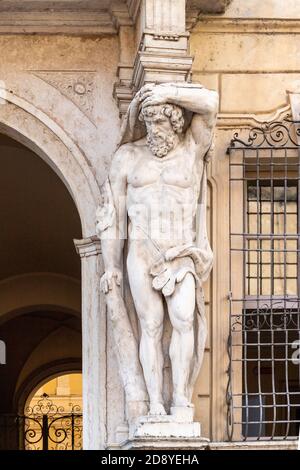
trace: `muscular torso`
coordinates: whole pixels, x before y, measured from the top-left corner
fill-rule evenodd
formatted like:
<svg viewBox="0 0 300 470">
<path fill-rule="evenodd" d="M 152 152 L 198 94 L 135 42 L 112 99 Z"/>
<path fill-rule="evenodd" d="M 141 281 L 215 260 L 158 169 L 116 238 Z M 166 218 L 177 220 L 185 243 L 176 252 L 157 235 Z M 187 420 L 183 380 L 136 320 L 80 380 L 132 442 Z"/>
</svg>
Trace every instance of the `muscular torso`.
<svg viewBox="0 0 300 470">
<path fill-rule="evenodd" d="M 194 219 L 201 181 L 203 166 L 201 156 L 196 155 L 195 146 L 187 145 L 186 139 L 174 149 L 168 153 L 166 157 L 158 158 L 153 155 L 146 144 L 135 146 L 135 155 L 128 169 L 127 180 L 127 209 L 131 226 L 129 228 L 130 239 L 148 237 L 159 243 L 160 247 L 166 249 L 179 244 L 192 243 L 194 239 Z"/>
</svg>

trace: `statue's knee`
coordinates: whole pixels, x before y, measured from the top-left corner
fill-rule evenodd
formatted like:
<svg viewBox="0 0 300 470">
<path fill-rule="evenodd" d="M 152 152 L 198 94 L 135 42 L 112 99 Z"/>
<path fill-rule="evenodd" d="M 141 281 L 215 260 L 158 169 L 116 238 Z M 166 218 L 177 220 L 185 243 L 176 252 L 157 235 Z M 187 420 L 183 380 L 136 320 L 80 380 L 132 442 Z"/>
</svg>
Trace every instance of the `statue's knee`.
<svg viewBox="0 0 300 470">
<path fill-rule="evenodd" d="M 143 333 L 149 337 L 151 338 L 155 338 L 155 339 L 161 336 L 162 332 L 162 323 L 150 321 L 146 321 L 148 322 L 143 322 L 141 325 L 142 333 Z"/>
<path fill-rule="evenodd" d="M 173 327 L 180 333 L 187 333 L 193 330 L 194 322 L 194 316 L 190 316 L 184 319 L 179 319 L 175 320 Z"/>
</svg>

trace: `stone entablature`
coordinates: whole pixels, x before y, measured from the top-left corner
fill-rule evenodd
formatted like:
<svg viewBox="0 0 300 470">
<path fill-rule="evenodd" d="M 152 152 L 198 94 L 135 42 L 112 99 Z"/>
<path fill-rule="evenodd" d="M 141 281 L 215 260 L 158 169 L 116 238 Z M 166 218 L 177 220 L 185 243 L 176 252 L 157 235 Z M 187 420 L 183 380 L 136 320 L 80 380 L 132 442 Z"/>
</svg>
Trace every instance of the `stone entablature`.
<svg viewBox="0 0 300 470">
<path fill-rule="evenodd" d="M 26 2 L 5 0 L 0 6 L 0 34 L 57 34 L 97 36 L 118 34 L 120 46 L 120 60 L 118 70 L 118 81 L 115 86 L 115 94 L 121 116 L 125 113 L 134 93 L 145 83 L 150 82 L 189 81 L 193 61 L 188 52 L 189 33 L 186 24 L 190 25 L 196 22 L 200 14 L 223 13 L 230 0 L 171 0 L 115 0 L 61 1 L 57 2 L 45 1 L 30 1 Z M 75 92 L 76 105 L 79 99 Z M 90 110 L 86 113 L 91 118 Z"/>
<path fill-rule="evenodd" d="M 29 34 L 33 33 L 54 34 L 86 34 L 90 35 L 109 34 L 116 34 L 118 31 L 118 23 L 121 18 L 121 24 L 128 23 L 134 25 L 137 20 L 140 8 L 144 0 L 119 0 L 115 1 L 103 0 L 89 0 L 83 1 L 75 0 L 58 2 L 38 0 L 33 1 L 9 0 L 4 0 L 0 6 L 0 32 L 3 33 Z M 229 0 L 193 0 L 187 2 L 187 9 L 197 13 L 222 13 Z M 185 3 L 185 0 L 176 3 Z M 114 10 L 118 12 L 116 16 Z"/>
</svg>

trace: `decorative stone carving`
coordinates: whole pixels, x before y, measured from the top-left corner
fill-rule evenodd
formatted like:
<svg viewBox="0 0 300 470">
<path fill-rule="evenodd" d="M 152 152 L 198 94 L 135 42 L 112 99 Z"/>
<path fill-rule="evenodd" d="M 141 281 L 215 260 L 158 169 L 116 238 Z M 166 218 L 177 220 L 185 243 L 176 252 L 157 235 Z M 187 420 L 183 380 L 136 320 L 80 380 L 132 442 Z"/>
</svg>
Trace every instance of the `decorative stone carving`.
<svg viewBox="0 0 300 470">
<path fill-rule="evenodd" d="M 173 436 L 176 422 L 182 425 L 182 436 L 194 438 L 200 435 L 200 427 L 193 425 L 193 406 L 191 402 L 193 387 L 202 363 L 206 337 L 205 305 L 202 284 L 209 276 L 213 258 L 206 231 L 206 167 L 216 121 L 218 98 L 217 92 L 207 90 L 200 85 L 191 85 L 179 82 L 159 85 L 150 84 L 145 86 L 135 95 L 124 120 L 120 145 L 113 159 L 108 179 L 103 189 L 104 201 L 97 214 L 98 221 L 97 232 L 102 241 L 102 251 L 105 269 L 101 282 L 101 287 L 106 296 L 108 311 L 112 324 L 120 370 L 127 400 L 127 410 L 132 435 L 142 436 L 156 434 L 161 427 L 163 435 Z M 172 367 L 172 404 L 169 419 L 163 400 L 163 363 L 162 342 L 165 305 L 172 325 L 172 334 L 169 351 Z M 127 273 L 141 332 L 139 339 L 135 338 L 122 295 L 122 265 L 124 241 L 128 237 Z M 145 414 L 149 399 L 149 419 L 145 418 L 136 422 L 132 420 Z M 126 224 L 128 215 L 129 222 L 128 230 Z"/>
<path fill-rule="evenodd" d="M 33 74 L 58 90 L 66 97 L 73 102 L 94 125 L 93 115 L 94 103 L 94 96 L 93 94 L 95 86 L 95 72 L 85 72 L 59 71 L 61 72 L 53 71 L 47 71 L 43 72 L 36 72 Z"/>
<path fill-rule="evenodd" d="M 231 2 L 233 0 L 187 0 L 186 3 L 187 5 L 187 9 L 197 9 L 203 13 L 224 13 L 226 8 Z"/>
<path fill-rule="evenodd" d="M 187 30 L 191 31 L 199 21 L 203 15 L 208 14 L 220 14 L 224 13 L 227 7 L 231 2 L 233 0 L 186 0 L 186 8 L 187 12 L 186 17 L 186 22 Z"/>
</svg>

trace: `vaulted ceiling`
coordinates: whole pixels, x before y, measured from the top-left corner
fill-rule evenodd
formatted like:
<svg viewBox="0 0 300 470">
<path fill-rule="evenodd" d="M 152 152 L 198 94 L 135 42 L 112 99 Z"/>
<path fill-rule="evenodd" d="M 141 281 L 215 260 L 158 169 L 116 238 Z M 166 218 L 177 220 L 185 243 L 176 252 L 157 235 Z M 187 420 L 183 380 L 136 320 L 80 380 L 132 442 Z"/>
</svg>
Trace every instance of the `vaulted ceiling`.
<svg viewBox="0 0 300 470">
<path fill-rule="evenodd" d="M 75 250 L 73 238 L 81 238 L 81 226 L 79 216 L 74 203 L 66 187 L 53 170 L 40 158 L 25 147 L 13 140 L 0 134 L 0 161 L 1 165 L 0 180 L 0 208 L 1 220 L 0 243 L 0 281 L 13 276 L 23 275 L 29 273 L 49 272 L 80 279 L 80 260 Z"/>
</svg>

